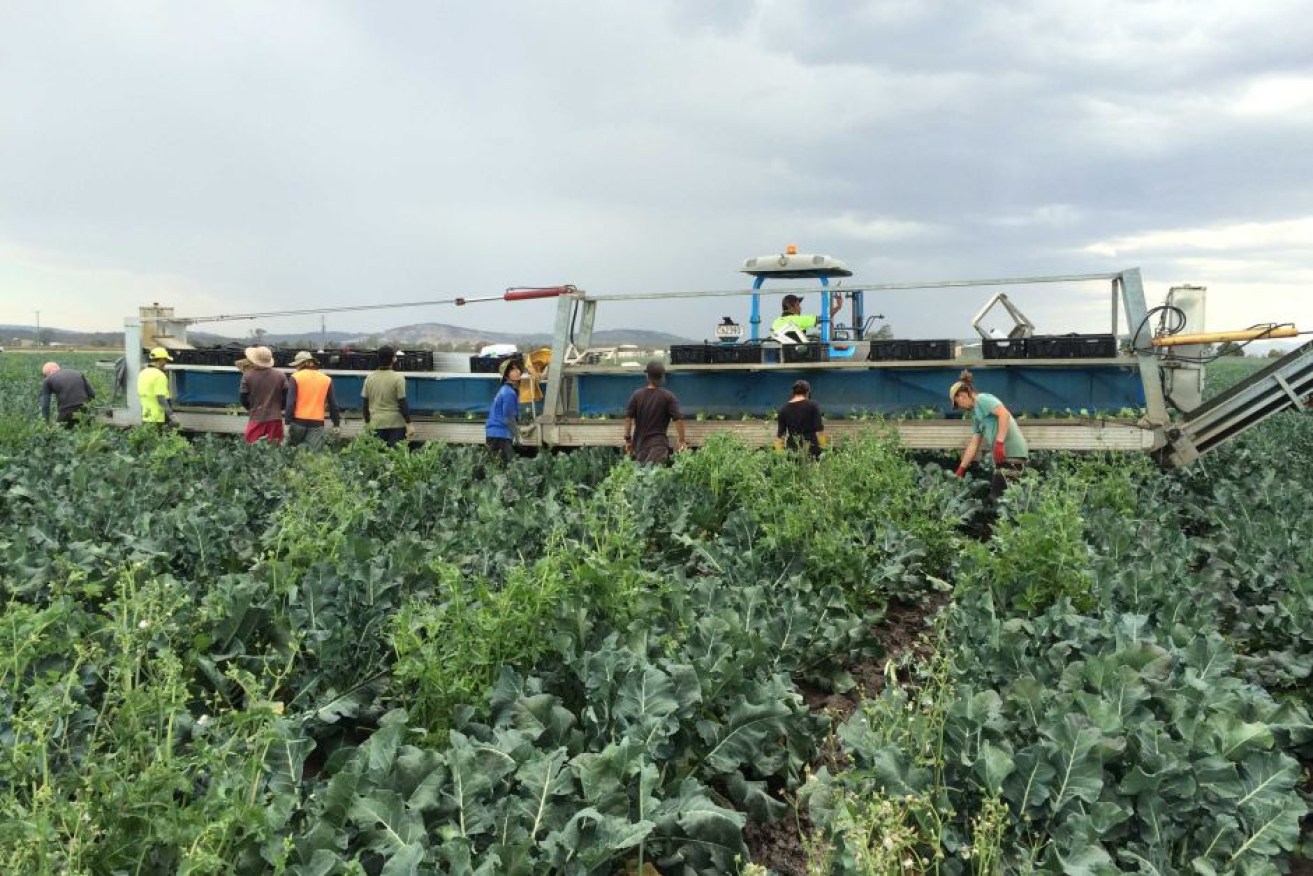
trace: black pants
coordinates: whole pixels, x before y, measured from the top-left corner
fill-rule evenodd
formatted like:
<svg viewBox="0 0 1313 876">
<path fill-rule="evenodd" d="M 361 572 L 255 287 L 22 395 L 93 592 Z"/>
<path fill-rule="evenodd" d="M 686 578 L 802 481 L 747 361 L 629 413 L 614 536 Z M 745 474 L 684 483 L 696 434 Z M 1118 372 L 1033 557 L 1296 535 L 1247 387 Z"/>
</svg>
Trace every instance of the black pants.
<svg viewBox="0 0 1313 876">
<path fill-rule="evenodd" d="M 397 427 L 395 428 L 382 428 L 374 430 L 376 435 L 389 447 L 394 447 L 406 440 L 406 427 Z"/>
<path fill-rule="evenodd" d="M 670 463 L 670 448 L 666 439 L 649 441 L 634 449 L 634 458 L 636 462 L 646 465 L 664 465 Z"/>
<path fill-rule="evenodd" d="M 486 444 L 487 448 L 494 461 L 503 466 L 509 464 L 515 457 L 513 438 L 486 437 Z"/>
<path fill-rule="evenodd" d="M 994 466 L 991 482 L 990 496 L 991 500 L 996 500 L 1000 497 L 1010 484 L 1019 479 L 1025 469 L 1026 460 L 1019 458 L 1009 458 Z"/>
<path fill-rule="evenodd" d="M 58 424 L 66 428 L 72 428 L 82 417 L 83 405 L 77 405 L 72 407 L 64 409 L 60 409 L 57 414 L 56 421 Z"/>
</svg>

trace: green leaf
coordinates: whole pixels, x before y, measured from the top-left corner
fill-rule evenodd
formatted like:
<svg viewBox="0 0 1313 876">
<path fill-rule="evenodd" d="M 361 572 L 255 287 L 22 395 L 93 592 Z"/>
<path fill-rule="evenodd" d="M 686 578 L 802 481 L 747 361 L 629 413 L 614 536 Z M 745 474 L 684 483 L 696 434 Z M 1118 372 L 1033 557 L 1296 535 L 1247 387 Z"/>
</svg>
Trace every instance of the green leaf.
<svg viewBox="0 0 1313 876">
<path fill-rule="evenodd" d="M 1102 735 L 1098 729 L 1087 724 L 1080 717 L 1068 714 L 1057 727 L 1044 733 L 1053 741 L 1056 748 L 1052 756 L 1056 786 L 1053 797 L 1052 811 L 1057 813 L 1068 803 L 1076 798 L 1092 803 L 1098 799 L 1103 787 L 1102 763 L 1092 752 L 1102 740 Z"/>
<path fill-rule="evenodd" d="M 759 764 L 763 752 L 780 747 L 777 741 L 789 736 L 790 728 L 787 720 L 793 713 L 788 706 L 776 700 L 758 703 L 740 702 L 733 707 L 725 723 L 714 728 L 710 748 L 702 760 L 703 766 L 714 774 L 724 774 L 737 770 L 741 764 Z"/>
<path fill-rule="evenodd" d="M 1066 855 L 1058 854 L 1057 857 L 1062 869 L 1063 876 L 1113 876 L 1120 872 L 1107 852 L 1100 845 L 1086 845 L 1078 849 L 1070 852 Z"/>
<path fill-rule="evenodd" d="M 587 870 L 591 870 L 616 859 L 620 853 L 636 846 L 649 836 L 655 824 L 650 821 L 631 821 L 626 818 L 602 814 L 591 806 L 576 813 L 561 831 L 549 838 L 549 844 L 554 847 L 558 854 L 564 852 L 564 860 L 576 862 Z"/>
<path fill-rule="evenodd" d="M 424 846 L 413 843 L 400 848 L 389 857 L 381 871 L 379 876 L 416 876 L 419 872 L 419 865 L 424 862 L 425 852 Z"/>
<path fill-rule="evenodd" d="M 515 770 L 518 765 L 509 756 L 487 745 L 474 742 L 458 731 L 452 731 L 449 741 L 448 764 L 450 775 L 449 789 L 443 793 L 450 801 L 455 810 L 456 828 L 461 836 L 469 837 L 483 833 L 492 828 L 496 814 L 488 804 L 495 784 Z"/>
<path fill-rule="evenodd" d="M 748 781 L 740 771 L 736 771 L 728 777 L 726 785 L 730 798 L 745 811 L 754 822 L 769 823 L 779 820 L 789 811 L 786 802 L 777 799 L 770 794 L 765 781 Z"/>
<path fill-rule="evenodd" d="M 516 801 L 529 819 L 528 836 L 536 839 L 548 820 L 553 800 L 571 795 L 575 788 L 573 774 L 566 768 L 567 750 L 562 747 L 519 766 L 516 776 L 528 798 L 520 798 Z"/>
<path fill-rule="evenodd" d="M 975 763 L 975 772 L 985 788 L 992 793 L 997 793 L 1001 790 L 1003 783 L 1015 770 L 1015 763 L 1011 754 L 1007 751 L 986 741 L 981 747 L 980 754 Z"/>
<path fill-rule="evenodd" d="M 1214 737 L 1216 750 L 1219 755 L 1235 761 L 1243 760 L 1247 752 L 1256 749 L 1270 749 L 1274 740 L 1271 728 L 1266 723 L 1252 723 L 1241 721 L 1230 715 L 1219 713 L 1209 717 L 1207 725 Z"/>
</svg>

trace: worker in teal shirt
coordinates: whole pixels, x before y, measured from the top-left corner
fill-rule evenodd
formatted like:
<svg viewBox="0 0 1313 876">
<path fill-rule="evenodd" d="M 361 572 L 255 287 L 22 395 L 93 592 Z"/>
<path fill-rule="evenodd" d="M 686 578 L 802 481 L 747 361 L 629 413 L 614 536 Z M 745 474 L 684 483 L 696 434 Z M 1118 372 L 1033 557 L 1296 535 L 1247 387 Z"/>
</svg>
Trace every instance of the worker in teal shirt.
<svg viewBox="0 0 1313 876">
<path fill-rule="evenodd" d="M 818 316 L 801 314 L 802 297 L 792 294 L 785 296 L 782 302 L 782 314 L 771 325 L 772 336 L 779 340 L 794 343 L 807 343 L 806 333 L 815 328 L 819 320 Z M 843 295 L 837 292 L 832 295 L 830 318 L 833 319 L 843 305 Z"/>
<path fill-rule="evenodd" d="M 518 359 L 510 358 L 501 363 L 499 367 L 502 383 L 490 407 L 485 427 L 486 444 L 491 455 L 503 466 L 514 459 L 514 441 L 519 410 L 519 384 L 523 367 Z"/>
<path fill-rule="evenodd" d="M 996 500 L 1013 481 L 1020 477 L 1028 459 L 1028 447 L 1019 425 L 1003 403 L 995 395 L 979 392 L 974 385 L 971 371 L 963 371 L 959 380 L 952 385 L 949 394 L 954 407 L 971 411 L 973 419 L 973 433 L 964 450 L 956 474 L 961 478 L 978 455 L 982 442 L 988 447 L 993 466 L 991 482 L 991 498 Z"/>
</svg>

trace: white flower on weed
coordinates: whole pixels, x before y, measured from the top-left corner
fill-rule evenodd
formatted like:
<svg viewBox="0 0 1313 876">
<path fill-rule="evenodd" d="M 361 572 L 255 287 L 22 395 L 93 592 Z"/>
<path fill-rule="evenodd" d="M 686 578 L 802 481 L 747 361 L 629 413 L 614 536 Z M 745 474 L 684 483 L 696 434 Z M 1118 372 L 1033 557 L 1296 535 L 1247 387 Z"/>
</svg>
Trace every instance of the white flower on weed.
<svg viewBox="0 0 1313 876">
<path fill-rule="evenodd" d="M 894 845 L 892 837 L 886 836 L 883 840 L 883 845 L 886 850 L 892 850 Z"/>
<path fill-rule="evenodd" d="M 203 727 L 208 724 L 210 720 L 210 716 L 207 714 L 203 714 L 198 717 L 196 724 Z"/>
<path fill-rule="evenodd" d="M 142 630 L 148 629 L 150 625 L 148 620 L 144 619 L 138 623 L 138 628 Z"/>
</svg>

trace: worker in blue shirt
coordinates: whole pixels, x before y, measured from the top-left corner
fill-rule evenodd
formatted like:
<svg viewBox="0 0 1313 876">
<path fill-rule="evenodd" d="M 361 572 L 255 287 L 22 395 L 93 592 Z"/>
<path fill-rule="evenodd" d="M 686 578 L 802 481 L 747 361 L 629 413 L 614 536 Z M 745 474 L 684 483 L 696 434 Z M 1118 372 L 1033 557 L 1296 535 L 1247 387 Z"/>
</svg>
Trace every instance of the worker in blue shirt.
<svg viewBox="0 0 1313 876">
<path fill-rule="evenodd" d="M 519 407 L 519 384 L 522 373 L 522 367 L 519 359 L 509 358 L 499 365 L 502 383 L 490 407 L 485 427 L 486 444 L 491 455 L 503 466 L 514 458 L 514 444 Z"/>
</svg>

